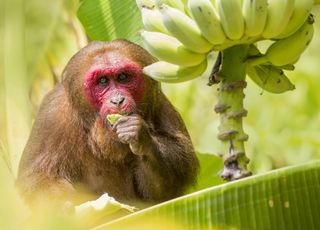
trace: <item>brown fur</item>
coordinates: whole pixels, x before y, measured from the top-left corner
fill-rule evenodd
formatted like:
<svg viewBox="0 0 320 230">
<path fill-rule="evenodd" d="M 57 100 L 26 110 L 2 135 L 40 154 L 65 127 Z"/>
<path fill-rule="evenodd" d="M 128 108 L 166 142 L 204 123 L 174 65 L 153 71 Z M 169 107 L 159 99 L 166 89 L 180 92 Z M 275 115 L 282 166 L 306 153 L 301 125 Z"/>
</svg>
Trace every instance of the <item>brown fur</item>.
<svg viewBox="0 0 320 230">
<path fill-rule="evenodd" d="M 69 201 L 80 202 L 75 198 L 81 193 L 86 193 L 98 196 L 106 192 L 117 199 L 124 202 L 139 201 L 159 202 L 181 195 L 189 185 L 195 184 L 198 162 L 189 136 L 181 118 L 174 108 L 161 91 L 158 83 L 146 76 L 143 100 L 137 106 L 137 112 L 142 118 L 144 126 L 147 127 L 144 133 L 146 137 L 141 139 L 139 144 L 144 154 L 133 154 L 128 144 L 123 143 L 112 137 L 114 133 L 104 125 L 97 112 L 87 100 L 83 90 L 82 80 L 85 72 L 94 62 L 96 57 L 109 52 L 124 55 L 143 67 L 155 61 L 147 52 L 140 47 L 124 40 L 117 40 L 112 42 L 93 42 L 78 52 L 69 62 L 63 74 L 63 80 L 45 98 L 42 104 L 21 160 L 18 177 L 18 186 L 22 194 L 30 204 L 44 200 L 53 200 L 59 202 Z"/>
</svg>

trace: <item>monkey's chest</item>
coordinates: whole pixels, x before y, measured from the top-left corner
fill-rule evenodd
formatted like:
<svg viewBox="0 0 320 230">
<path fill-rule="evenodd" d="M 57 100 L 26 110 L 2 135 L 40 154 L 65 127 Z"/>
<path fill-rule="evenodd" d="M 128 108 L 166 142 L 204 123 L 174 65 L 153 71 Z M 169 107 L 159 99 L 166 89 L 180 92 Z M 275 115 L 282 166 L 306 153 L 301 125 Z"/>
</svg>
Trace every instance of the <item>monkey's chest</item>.
<svg viewBox="0 0 320 230">
<path fill-rule="evenodd" d="M 119 200 L 127 200 L 136 199 L 137 197 L 134 186 L 134 176 L 132 166 L 125 164 L 118 164 L 106 162 L 100 162 L 100 164 L 95 164 L 95 167 L 88 168 L 85 173 L 83 182 L 83 186 L 88 190 L 96 195 L 100 195 L 104 193 L 107 193 L 115 198 Z"/>
</svg>

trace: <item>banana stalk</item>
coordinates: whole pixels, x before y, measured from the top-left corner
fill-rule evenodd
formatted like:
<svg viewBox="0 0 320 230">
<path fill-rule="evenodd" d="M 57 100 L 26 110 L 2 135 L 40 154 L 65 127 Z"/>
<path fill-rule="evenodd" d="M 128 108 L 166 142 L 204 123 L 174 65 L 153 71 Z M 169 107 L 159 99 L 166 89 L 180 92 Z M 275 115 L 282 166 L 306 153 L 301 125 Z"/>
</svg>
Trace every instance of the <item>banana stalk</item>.
<svg viewBox="0 0 320 230">
<path fill-rule="evenodd" d="M 226 180 L 230 181 L 242 178 L 251 175 L 251 172 L 247 170 L 247 165 L 249 160 L 246 156 L 244 142 L 248 140 L 248 135 L 243 131 L 242 118 L 246 116 L 247 112 L 243 107 L 243 101 L 245 96 L 243 91 L 246 86 L 245 76 L 246 78 L 246 65 L 244 61 L 247 57 L 249 50 L 249 45 L 239 45 L 227 49 L 222 52 L 222 61 L 220 70 L 217 74 L 217 76 L 220 81 L 220 85 L 218 91 L 218 103 L 215 107 L 215 112 L 220 114 L 220 122 L 218 138 L 222 141 L 222 153 L 224 156 L 224 168 L 221 173 L 221 177 Z"/>
</svg>

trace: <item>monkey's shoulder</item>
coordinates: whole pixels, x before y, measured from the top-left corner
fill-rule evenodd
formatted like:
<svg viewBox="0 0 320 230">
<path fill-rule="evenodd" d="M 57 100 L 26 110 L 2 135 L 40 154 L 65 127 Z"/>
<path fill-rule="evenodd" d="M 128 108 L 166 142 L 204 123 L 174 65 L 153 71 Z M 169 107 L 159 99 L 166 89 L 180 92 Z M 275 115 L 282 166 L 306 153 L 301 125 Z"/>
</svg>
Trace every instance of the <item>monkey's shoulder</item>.
<svg viewBox="0 0 320 230">
<path fill-rule="evenodd" d="M 69 137 L 66 141 L 64 137 L 68 136 L 72 136 L 79 137 L 80 135 L 79 130 L 75 130 L 79 124 L 79 119 L 75 116 L 69 101 L 67 95 L 66 91 L 62 85 L 58 84 L 55 88 L 46 95 L 42 102 L 39 110 L 34 122 L 31 134 L 29 139 L 34 143 L 50 143 L 50 145 L 61 144 L 62 141 L 68 142 L 72 141 Z M 72 133 L 77 135 L 71 135 Z M 70 135 L 65 135 L 68 133 Z"/>
<path fill-rule="evenodd" d="M 38 114 L 45 112 L 51 113 L 58 112 L 58 113 L 63 111 L 64 110 L 68 110 L 70 106 L 69 99 L 68 101 L 67 93 L 65 89 L 62 84 L 59 84 L 55 86 L 55 88 L 48 92 L 44 98 L 40 106 L 40 108 Z"/>
</svg>

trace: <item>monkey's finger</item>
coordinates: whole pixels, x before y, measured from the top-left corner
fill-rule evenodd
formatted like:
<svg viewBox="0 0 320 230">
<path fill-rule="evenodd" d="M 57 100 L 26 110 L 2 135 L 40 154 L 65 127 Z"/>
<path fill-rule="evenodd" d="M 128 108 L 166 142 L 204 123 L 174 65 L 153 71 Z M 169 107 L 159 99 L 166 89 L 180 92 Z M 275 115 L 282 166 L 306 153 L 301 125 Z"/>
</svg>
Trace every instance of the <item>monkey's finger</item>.
<svg viewBox="0 0 320 230">
<path fill-rule="evenodd" d="M 142 126 L 141 122 L 135 121 L 128 121 L 125 123 L 118 124 L 116 128 L 119 129 L 133 127 L 137 127 Z"/>
<path fill-rule="evenodd" d="M 121 119 L 123 118 L 119 119 L 115 124 L 114 123 L 113 130 L 116 130 L 121 127 L 123 128 L 126 127 L 135 126 L 139 126 L 141 124 L 141 120 L 140 119 L 132 118 L 126 117 L 128 118 Z"/>
<path fill-rule="evenodd" d="M 135 113 L 133 114 L 132 114 L 128 117 L 139 119 L 141 119 L 141 116 Z"/>
<path fill-rule="evenodd" d="M 131 118 L 128 116 L 123 116 L 120 118 L 119 119 L 113 126 L 113 130 L 115 130 L 118 126 L 118 125 L 128 122 Z"/>
<path fill-rule="evenodd" d="M 135 132 L 135 133 L 139 130 L 139 126 L 129 126 L 127 127 L 118 127 L 116 133 L 118 134 L 131 132 Z"/>
<path fill-rule="evenodd" d="M 128 120 L 120 121 L 120 123 L 133 123 L 131 124 L 136 123 L 141 123 L 141 118 L 139 117 L 130 117 L 129 115 Z"/>
<path fill-rule="evenodd" d="M 133 139 L 134 139 L 136 135 L 135 136 L 135 132 L 129 132 L 125 133 L 122 133 L 118 135 L 118 137 L 120 140 L 121 141 L 127 143 L 131 142 L 129 141 Z"/>
<path fill-rule="evenodd" d="M 128 115 L 122 117 L 124 117 L 134 120 L 141 120 L 142 119 L 141 116 L 135 113 Z"/>
</svg>

